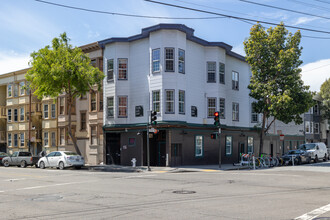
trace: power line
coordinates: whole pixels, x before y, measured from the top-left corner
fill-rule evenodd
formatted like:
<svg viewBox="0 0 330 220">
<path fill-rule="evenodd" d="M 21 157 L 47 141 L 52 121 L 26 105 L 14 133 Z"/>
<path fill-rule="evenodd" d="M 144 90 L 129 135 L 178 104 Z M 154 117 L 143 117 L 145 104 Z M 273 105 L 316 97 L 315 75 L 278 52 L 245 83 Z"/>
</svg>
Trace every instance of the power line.
<svg viewBox="0 0 330 220">
<path fill-rule="evenodd" d="M 222 16 L 212 17 L 201 17 L 197 18 L 187 17 L 169 17 L 153 16 L 139 15 L 131 14 L 119 13 L 111 12 L 96 10 L 89 9 L 78 7 L 71 6 L 55 3 L 50 2 L 41 0 L 34 0 L 38 2 L 61 7 L 73 9 L 77 10 L 90 12 L 97 13 L 114 15 L 132 17 L 146 18 L 167 19 L 177 19 L 188 20 L 207 19 L 213 19 L 226 18 Z"/>
<path fill-rule="evenodd" d="M 325 7 L 321 6 L 308 3 L 302 2 L 303 1 L 293 0 L 287 0 L 290 1 L 295 2 L 295 3 L 307 6 L 312 8 L 316 8 L 316 9 L 325 11 L 329 12 L 330 10 L 330 8 Z"/>
<path fill-rule="evenodd" d="M 270 25 L 280 25 L 275 23 L 258 20 L 246 18 L 235 16 L 228 15 L 219 13 L 212 12 L 198 9 L 186 7 L 172 4 L 165 3 L 152 0 L 145 0 L 145 1 L 153 3 L 160 4 L 173 7 L 189 10 L 194 11 L 211 14 L 215 15 L 222 16 L 229 18 L 240 20 L 248 21 L 257 22 Z M 289 25 L 283 25 L 286 27 L 295 29 L 299 29 L 312 32 L 316 32 L 321 33 L 330 34 L 330 32 L 329 31 L 325 31 L 312 29 L 295 26 Z"/>
<path fill-rule="evenodd" d="M 330 2 L 329 2 L 322 0 L 313 0 L 315 1 L 322 2 L 320 3 L 330 4 Z"/>
<path fill-rule="evenodd" d="M 265 7 L 278 9 L 280 10 L 287 11 L 295 13 L 300 14 L 311 16 L 325 19 L 330 20 L 330 17 L 321 16 L 308 13 L 298 11 L 284 8 L 279 7 L 265 4 L 253 2 L 246 0 L 237 0 L 239 1 L 247 3 L 261 6 Z"/>
<path fill-rule="evenodd" d="M 318 67 L 305 71 L 302 72 L 306 73 L 304 72 L 309 72 L 313 70 L 319 69 L 330 65 L 330 64 L 328 64 Z"/>
</svg>

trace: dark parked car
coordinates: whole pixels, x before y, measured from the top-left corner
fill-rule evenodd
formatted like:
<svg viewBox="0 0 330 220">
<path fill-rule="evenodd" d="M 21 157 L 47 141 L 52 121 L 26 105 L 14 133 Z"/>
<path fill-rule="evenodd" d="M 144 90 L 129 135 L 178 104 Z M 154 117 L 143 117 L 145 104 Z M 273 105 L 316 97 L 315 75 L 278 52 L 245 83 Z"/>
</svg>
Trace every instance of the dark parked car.
<svg viewBox="0 0 330 220">
<path fill-rule="evenodd" d="M 311 162 L 311 158 L 309 154 L 306 151 L 298 149 L 296 150 L 291 150 L 289 151 L 284 155 L 282 157 L 285 164 L 292 164 L 292 157 L 294 161 L 294 164 L 298 164 L 299 165 L 303 163 L 309 163 Z"/>
<path fill-rule="evenodd" d="M 3 152 L 0 152 L 0 165 L 2 165 L 2 160 L 3 158 L 8 156 L 9 155 Z"/>
</svg>

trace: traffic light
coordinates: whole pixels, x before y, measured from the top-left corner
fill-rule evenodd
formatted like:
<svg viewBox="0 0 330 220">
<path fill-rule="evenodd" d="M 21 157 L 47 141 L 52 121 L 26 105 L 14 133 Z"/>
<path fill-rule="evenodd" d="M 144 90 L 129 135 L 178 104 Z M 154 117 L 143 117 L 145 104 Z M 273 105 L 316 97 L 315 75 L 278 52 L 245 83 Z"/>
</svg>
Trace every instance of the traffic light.
<svg viewBox="0 0 330 220">
<path fill-rule="evenodd" d="M 157 125 L 155 124 L 157 124 L 157 120 L 156 122 L 157 118 L 157 112 L 155 111 L 151 111 L 151 124 Z"/>
<path fill-rule="evenodd" d="M 217 134 L 216 133 L 212 133 L 211 135 L 211 139 L 217 139 Z"/>
<path fill-rule="evenodd" d="M 214 112 L 214 125 L 218 127 L 220 126 L 219 116 L 219 112 Z"/>
</svg>

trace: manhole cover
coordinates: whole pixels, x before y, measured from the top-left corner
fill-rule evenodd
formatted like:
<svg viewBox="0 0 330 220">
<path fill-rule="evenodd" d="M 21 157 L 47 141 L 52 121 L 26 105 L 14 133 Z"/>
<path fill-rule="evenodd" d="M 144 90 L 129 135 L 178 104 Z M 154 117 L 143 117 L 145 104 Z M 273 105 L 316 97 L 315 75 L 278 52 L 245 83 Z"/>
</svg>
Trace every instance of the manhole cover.
<svg viewBox="0 0 330 220">
<path fill-rule="evenodd" d="M 63 197 L 59 195 L 40 195 L 42 196 L 35 197 L 30 199 L 30 200 L 35 201 L 57 201 L 61 199 L 63 199 Z"/>
<path fill-rule="evenodd" d="M 173 193 L 180 194 L 192 194 L 196 193 L 196 191 L 182 190 L 175 190 L 177 191 L 173 191 Z"/>
</svg>

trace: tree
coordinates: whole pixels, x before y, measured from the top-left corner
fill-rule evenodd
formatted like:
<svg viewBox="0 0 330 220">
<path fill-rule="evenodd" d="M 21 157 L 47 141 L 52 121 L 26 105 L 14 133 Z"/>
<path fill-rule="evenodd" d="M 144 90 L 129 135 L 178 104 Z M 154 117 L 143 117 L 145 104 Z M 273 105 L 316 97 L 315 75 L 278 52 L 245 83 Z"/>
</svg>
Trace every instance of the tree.
<svg viewBox="0 0 330 220">
<path fill-rule="evenodd" d="M 299 59 L 302 49 L 299 45 L 301 37 L 300 30 L 293 35 L 286 30 L 283 23 L 274 28 L 270 27 L 267 31 L 258 23 L 251 28 L 250 33 L 250 37 L 244 41 L 244 47 L 246 54 L 246 60 L 249 64 L 251 69 L 252 75 L 248 88 L 250 89 L 250 96 L 255 99 L 254 110 L 258 113 L 262 113 L 262 126 L 260 130 L 260 153 L 263 153 L 263 143 L 265 134 L 275 120 L 279 120 L 285 123 L 288 123 L 293 121 L 297 124 L 301 124 L 303 120 L 300 115 L 307 111 L 313 105 L 312 94 L 309 90 L 309 86 L 304 86 L 300 73 L 301 69 L 299 67 L 303 62 Z M 266 126 L 266 121 L 271 117 L 271 121 Z"/>
<path fill-rule="evenodd" d="M 65 95 L 67 101 L 68 113 L 68 133 L 74 145 L 76 152 L 81 155 L 81 153 L 77 145 L 76 138 L 72 136 L 71 119 L 71 111 L 75 98 L 82 96 L 92 89 L 92 86 L 97 85 L 100 91 L 104 75 L 98 68 L 94 68 L 90 63 L 91 61 L 87 54 L 84 54 L 80 48 L 76 47 L 73 48 L 69 43 L 70 40 L 65 32 L 58 38 L 54 38 L 52 41 L 52 46 L 47 46 L 35 52 L 31 53 L 31 59 L 30 63 L 31 68 L 27 73 L 25 77 L 30 83 L 30 87 L 34 90 L 34 94 L 40 99 L 44 97 L 48 96 L 56 100 L 59 95 Z"/>
<path fill-rule="evenodd" d="M 330 121 L 330 78 L 326 80 L 321 86 L 319 94 L 321 98 L 322 104 L 322 118 Z"/>
</svg>

